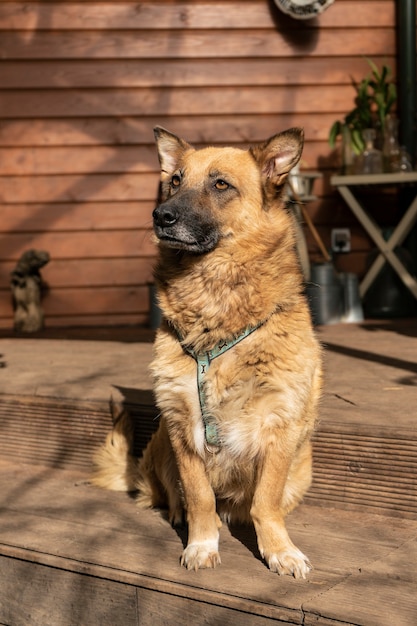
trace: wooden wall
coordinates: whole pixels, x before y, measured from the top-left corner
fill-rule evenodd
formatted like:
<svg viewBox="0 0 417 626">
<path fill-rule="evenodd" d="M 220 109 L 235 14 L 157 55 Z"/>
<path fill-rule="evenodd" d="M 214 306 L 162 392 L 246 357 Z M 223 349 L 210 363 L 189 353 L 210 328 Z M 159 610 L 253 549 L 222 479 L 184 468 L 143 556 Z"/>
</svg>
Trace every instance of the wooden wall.
<svg viewBox="0 0 417 626">
<path fill-rule="evenodd" d="M 150 230 L 158 183 L 158 166 L 151 128 L 158 123 L 199 145 L 229 143 L 244 146 L 295 124 L 305 127 L 306 143 L 302 167 L 321 170 L 325 176 L 316 188 L 320 200 L 307 207 L 328 245 L 332 226 L 352 227 L 354 251 L 342 260 L 346 268 L 362 271 L 369 240 L 328 184 L 330 175 L 339 165 L 326 140 L 331 123 L 352 108 L 354 93 L 350 77 L 359 79 L 369 71 L 364 56 L 395 66 L 395 0 L 337 0 L 318 20 L 298 21 L 285 16 L 272 1 L 161 1 L 157 2 L 0 2 L 0 317 L 0 328 L 13 325 L 8 276 L 22 252 L 30 248 L 47 249 L 52 259 L 42 272 L 50 288 L 43 302 L 48 326 L 146 323 L 148 308 L 147 282 L 151 279 L 154 250 Z M 309 241 L 314 259 L 315 246 Z"/>
</svg>

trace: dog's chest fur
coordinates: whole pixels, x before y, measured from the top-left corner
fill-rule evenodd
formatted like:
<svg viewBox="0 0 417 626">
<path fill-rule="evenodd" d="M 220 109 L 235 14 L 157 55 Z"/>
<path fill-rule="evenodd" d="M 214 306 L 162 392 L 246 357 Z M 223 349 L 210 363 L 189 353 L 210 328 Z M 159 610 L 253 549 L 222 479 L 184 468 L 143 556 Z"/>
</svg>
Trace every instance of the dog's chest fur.
<svg viewBox="0 0 417 626">
<path fill-rule="evenodd" d="M 277 332 L 272 339 L 269 328 L 260 328 L 235 346 L 212 361 L 205 377 L 205 395 L 206 409 L 216 422 L 221 443 L 218 453 L 238 463 L 256 458 L 266 433 L 292 421 L 302 420 L 304 400 L 313 380 L 316 345 L 313 337 L 299 337 L 295 331 L 292 338 Z M 155 392 L 171 433 L 181 432 L 189 445 L 204 459 L 208 455 L 197 384 L 196 361 L 184 352 L 178 341 L 172 334 L 160 331 L 155 347 L 156 353 L 152 368 L 155 378 Z M 271 325 L 278 323 L 271 320 L 266 324 Z"/>
</svg>

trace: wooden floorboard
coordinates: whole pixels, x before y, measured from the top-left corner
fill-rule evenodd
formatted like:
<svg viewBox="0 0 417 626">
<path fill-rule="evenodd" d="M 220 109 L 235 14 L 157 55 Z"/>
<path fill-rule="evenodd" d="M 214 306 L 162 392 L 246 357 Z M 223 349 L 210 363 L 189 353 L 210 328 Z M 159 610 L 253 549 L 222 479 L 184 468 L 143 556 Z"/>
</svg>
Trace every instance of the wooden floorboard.
<svg viewBox="0 0 417 626">
<path fill-rule="evenodd" d="M 136 428 L 138 452 L 158 424 L 147 370 L 152 354 L 152 333 L 143 329 L 44 330 L 35 337 L 20 337 L 4 332 L 0 335 L 0 426 L 2 441 L 0 463 L 0 623 L 9 626 L 128 626 L 182 623 L 262 626 L 269 623 L 332 626 L 411 626 L 417 623 L 417 436 L 416 432 L 417 320 L 322 327 L 317 330 L 324 347 L 325 381 L 320 424 L 314 440 L 314 482 L 304 504 L 290 516 L 288 525 L 294 542 L 311 558 L 315 568 L 306 582 L 269 573 L 259 556 L 252 529 L 221 528 L 221 566 L 214 571 L 188 572 L 178 565 L 185 536 L 184 531 L 174 531 L 158 512 L 138 510 L 129 495 L 105 492 L 87 485 L 92 456 L 112 424 L 108 404 L 110 395 L 130 409 Z"/>
<path fill-rule="evenodd" d="M 319 426 L 314 440 L 314 482 L 306 501 L 312 504 L 362 509 L 417 519 L 417 438 L 416 423 L 417 347 L 417 320 L 357 325 L 338 325 L 318 328 L 318 334 L 324 346 L 325 379 Z M 134 420 L 136 437 L 135 451 L 139 454 L 157 426 L 157 412 L 154 405 L 148 368 L 152 355 L 152 332 L 144 329 L 65 329 L 60 337 L 57 329 L 43 331 L 36 337 L 4 335 L 0 340 L 0 424 L 2 435 L 2 456 L 11 460 L 39 463 L 59 468 L 89 469 L 94 450 L 100 445 L 111 426 L 108 402 L 111 396 L 128 408 Z"/>
<path fill-rule="evenodd" d="M 0 519 L 0 622 L 14 626 L 25 624 L 39 626 L 76 624 L 125 626 L 140 616 L 139 624 L 187 623 L 174 619 L 188 615 L 195 624 L 237 624 L 290 623 L 299 624 L 328 623 L 370 626 L 410 626 L 417 615 L 416 579 L 417 575 L 417 522 L 401 519 L 388 522 L 385 517 L 303 505 L 289 517 L 288 527 L 293 540 L 311 559 L 315 568 L 307 581 L 299 581 L 271 573 L 260 559 L 252 530 L 245 528 L 221 529 L 221 565 L 215 570 L 187 571 L 178 564 L 186 531 L 174 531 L 159 512 L 139 510 L 129 495 L 103 491 L 88 485 L 82 473 L 3 463 L 0 467 L 1 514 Z"/>
<path fill-rule="evenodd" d="M 37 337 L 16 335 L 4 332 L 0 336 L 0 394 L 79 401 L 90 400 L 107 402 L 111 395 L 127 401 L 139 391 L 152 389 L 147 369 L 152 356 L 152 333 L 143 329 L 117 329 L 110 330 L 63 329 L 61 338 L 57 329 L 46 330 Z M 323 423 L 356 424 L 360 432 L 374 427 L 382 431 L 395 425 L 402 429 L 415 429 L 414 399 L 417 382 L 417 319 L 399 323 L 390 322 L 359 325 L 346 324 L 320 327 L 317 333 L 324 347 L 325 381 L 321 415 Z"/>
</svg>

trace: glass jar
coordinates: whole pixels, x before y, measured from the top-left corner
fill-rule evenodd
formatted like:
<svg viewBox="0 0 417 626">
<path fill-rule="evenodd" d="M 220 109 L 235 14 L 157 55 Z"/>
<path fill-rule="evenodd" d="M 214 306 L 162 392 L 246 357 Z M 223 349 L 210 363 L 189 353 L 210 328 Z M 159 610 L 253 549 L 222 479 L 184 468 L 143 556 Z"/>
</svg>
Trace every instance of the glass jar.
<svg viewBox="0 0 417 626">
<path fill-rule="evenodd" d="M 365 174 L 374 174 L 383 172 L 383 165 L 382 152 L 374 147 L 374 142 L 376 138 L 376 131 L 373 129 L 365 129 L 362 133 L 365 144 L 365 148 L 359 160 L 358 173 Z"/>
</svg>

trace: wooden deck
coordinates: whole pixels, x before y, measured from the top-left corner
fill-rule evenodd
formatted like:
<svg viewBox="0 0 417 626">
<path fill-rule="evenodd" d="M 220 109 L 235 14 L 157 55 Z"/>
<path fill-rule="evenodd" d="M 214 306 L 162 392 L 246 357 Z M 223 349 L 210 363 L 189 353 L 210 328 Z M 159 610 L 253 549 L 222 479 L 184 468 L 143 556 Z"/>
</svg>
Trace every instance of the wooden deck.
<svg viewBox="0 0 417 626">
<path fill-rule="evenodd" d="M 315 438 L 315 481 L 305 503 L 289 517 L 288 526 L 293 540 L 311 559 L 315 568 L 306 582 L 271 574 L 259 557 L 251 528 L 221 528 L 221 565 L 215 570 L 189 572 L 178 565 L 185 534 L 171 528 L 158 512 L 138 510 L 129 495 L 98 490 L 88 484 L 91 455 L 111 425 L 107 403 L 111 394 L 127 404 L 135 419 L 139 449 L 155 427 L 155 411 L 146 370 L 152 350 L 150 334 L 136 329 L 89 331 L 45 331 L 36 338 L 0 336 L 0 426 L 2 437 L 2 455 L 0 463 L 0 624 L 11 626 L 113 626 L 181 624 L 244 625 L 282 624 L 380 626 L 411 626 L 417 622 L 417 436 L 415 431 L 417 370 L 417 320 L 399 323 L 330 326 L 318 329 L 325 348 L 326 378 L 321 424 Z"/>
</svg>

